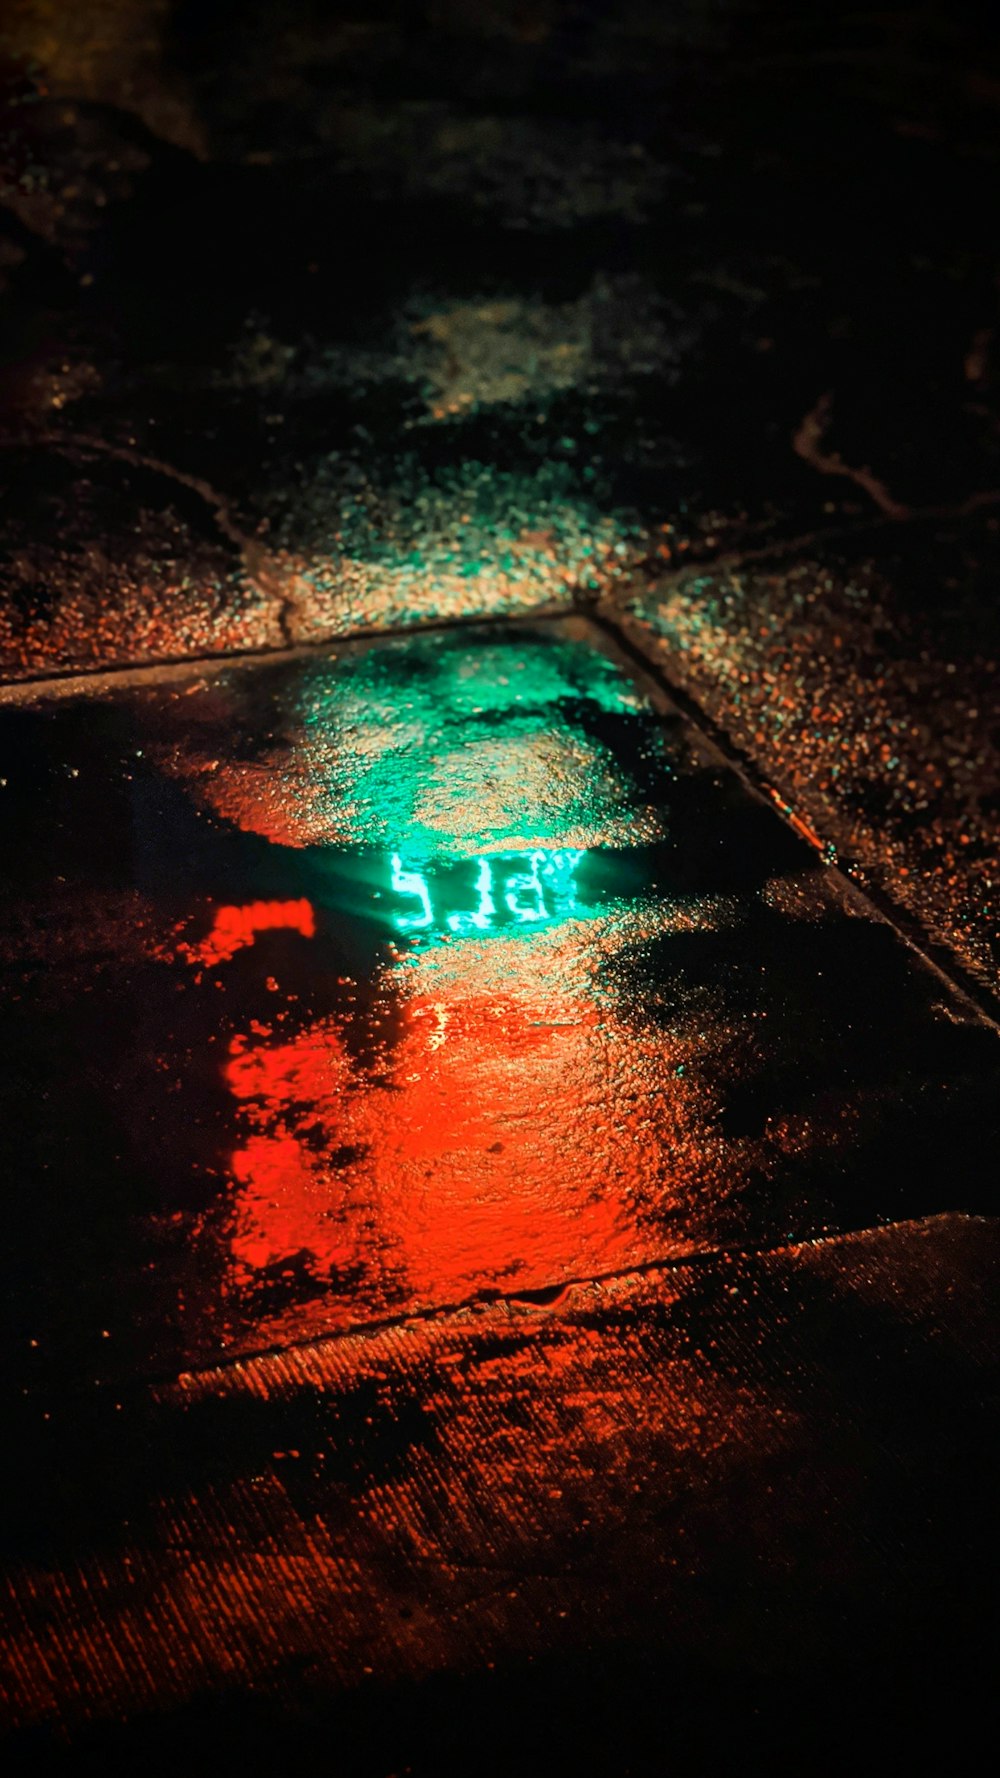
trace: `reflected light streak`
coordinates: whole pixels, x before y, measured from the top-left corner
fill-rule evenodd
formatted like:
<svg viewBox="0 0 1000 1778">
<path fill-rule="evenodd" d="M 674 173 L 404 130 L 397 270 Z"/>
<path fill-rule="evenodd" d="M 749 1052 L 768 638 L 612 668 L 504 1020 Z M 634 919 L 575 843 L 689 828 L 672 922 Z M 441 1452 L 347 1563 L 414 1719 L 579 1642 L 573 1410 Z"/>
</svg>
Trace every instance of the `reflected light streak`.
<svg viewBox="0 0 1000 1778">
<path fill-rule="evenodd" d="M 240 949 L 253 944 L 259 933 L 279 929 L 295 931 L 307 938 L 315 937 L 315 914 L 311 902 L 305 898 L 288 901 L 256 901 L 248 904 L 220 906 L 216 911 L 211 931 L 199 945 L 179 947 L 180 953 L 190 962 L 200 962 L 209 966 L 230 960 Z"/>
</svg>

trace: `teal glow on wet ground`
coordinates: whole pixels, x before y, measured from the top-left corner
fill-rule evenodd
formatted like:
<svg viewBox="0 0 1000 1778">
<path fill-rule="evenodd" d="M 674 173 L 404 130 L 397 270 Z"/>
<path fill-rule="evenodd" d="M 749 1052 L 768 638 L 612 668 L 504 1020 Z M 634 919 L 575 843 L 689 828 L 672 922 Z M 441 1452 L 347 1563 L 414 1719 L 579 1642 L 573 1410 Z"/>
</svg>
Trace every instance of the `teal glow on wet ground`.
<svg viewBox="0 0 1000 1778">
<path fill-rule="evenodd" d="M 201 792 L 217 811 L 243 827 L 293 846 L 313 843 L 397 852 L 408 867 L 449 856 L 635 844 L 660 832 L 651 772 L 644 772 L 651 794 L 637 793 L 635 776 L 620 756 L 623 731 L 644 727 L 641 745 L 662 776 L 670 775 L 670 753 L 645 717 L 645 703 L 632 683 L 607 658 L 571 633 L 485 634 L 471 645 L 457 632 L 387 642 L 376 649 L 347 648 L 334 665 L 327 658 L 302 662 L 286 686 L 280 674 L 266 673 L 261 684 L 282 687 L 281 700 L 257 745 L 218 756 L 210 701 L 201 712 L 184 740 L 183 769 L 190 780 L 201 764 Z M 226 675 L 225 697 L 241 730 L 243 683 L 239 674 Z M 207 729 L 204 757 L 199 746 L 200 715 Z"/>
<path fill-rule="evenodd" d="M 472 871 L 471 891 L 475 899 L 471 908 L 454 907 L 454 872 L 443 882 L 432 883 L 429 871 L 405 865 L 399 853 L 393 854 L 390 869 L 391 890 L 401 903 L 409 904 L 409 912 L 394 912 L 391 917 L 398 932 L 405 934 L 443 929 L 452 934 L 492 931 L 504 923 L 533 927 L 577 912 L 576 871 L 585 855 L 583 849 L 557 848 L 550 851 L 538 848 L 526 853 L 498 854 L 469 861 Z"/>
</svg>

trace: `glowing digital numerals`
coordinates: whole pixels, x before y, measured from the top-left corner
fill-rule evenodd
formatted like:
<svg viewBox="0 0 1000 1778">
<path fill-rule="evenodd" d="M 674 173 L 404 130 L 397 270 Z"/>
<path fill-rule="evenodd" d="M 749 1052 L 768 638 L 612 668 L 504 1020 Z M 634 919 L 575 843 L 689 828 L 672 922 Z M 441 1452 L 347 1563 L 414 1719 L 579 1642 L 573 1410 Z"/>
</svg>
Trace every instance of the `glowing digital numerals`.
<svg viewBox="0 0 1000 1778">
<path fill-rule="evenodd" d="M 394 892 L 416 904 L 407 912 L 392 916 L 398 930 L 405 933 L 422 931 L 442 923 L 450 933 L 463 934 L 488 931 L 506 917 L 518 924 L 532 924 L 568 914 L 575 907 L 575 871 L 584 854 L 582 850 L 568 848 L 550 851 L 538 849 L 527 852 L 483 857 L 471 861 L 475 866 L 473 889 L 477 901 L 472 909 L 446 912 L 443 921 L 436 921 L 430 886 L 423 871 L 405 866 L 399 853 L 391 855 L 391 886 Z"/>
<path fill-rule="evenodd" d="M 421 872 L 404 868 L 400 855 L 393 854 L 391 864 L 391 887 L 398 894 L 415 897 L 420 903 L 420 913 L 394 916 L 395 923 L 401 931 L 410 931 L 430 927 L 433 922 L 433 913 L 429 890 L 426 881 Z"/>
</svg>

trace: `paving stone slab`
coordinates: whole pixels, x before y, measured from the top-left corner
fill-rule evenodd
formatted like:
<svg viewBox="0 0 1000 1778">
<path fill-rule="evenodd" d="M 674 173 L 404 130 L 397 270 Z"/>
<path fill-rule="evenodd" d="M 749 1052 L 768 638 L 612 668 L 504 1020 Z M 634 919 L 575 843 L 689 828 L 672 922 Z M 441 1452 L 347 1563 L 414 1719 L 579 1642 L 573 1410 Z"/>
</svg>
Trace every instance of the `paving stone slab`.
<svg viewBox="0 0 1000 1778">
<path fill-rule="evenodd" d="M 991 1643 L 997 1223 L 950 1216 L 834 1238 L 755 1258 L 732 1256 L 569 1289 L 555 1306 L 488 1305 L 185 1375 L 152 1391 L 92 1399 L 36 1422 L 26 1406 L 13 1451 L 26 1483 L 5 1512 L 5 1707 L 12 1754 L 101 1753 L 275 1755 L 330 1744 L 344 1773 L 506 1771 L 519 1744 L 529 1770 L 605 1772 L 612 1749 L 625 1771 L 652 1771 L 669 1738 L 671 1769 L 692 1770 L 691 1747 L 753 1757 L 815 1732 L 815 1710 L 832 1699 L 828 1748 L 877 1755 L 880 1728 L 906 1747 L 920 1728 L 924 1687 L 950 1694 L 949 1737 L 959 1759 L 983 1722 Z"/>
<path fill-rule="evenodd" d="M 650 687 L 641 687 L 584 620 L 428 634 L 107 686 L 95 696 L 16 697 L 3 708 L 4 903 L 0 940 L 7 973 L 2 1139 L 10 1190 L 5 1298 L 13 1329 L 5 1371 L 13 1390 L 95 1385 L 487 1295 L 535 1292 L 688 1252 L 774 1243 L 931 1211 L 991 1209 L 999 1104 L 997 1035 L 818 859 Z"/>
<path fill-rule="evenodd" d="M 996 989 L 995 571 L 1000 449 L 996 114 L 1000 64 L 989 8 L 939 0 L 914 8 L 452 0 L 429 7 L 12 0 L 0 21 L 0 955 L 5 973 L 0 1143 L 5 1184 L 2 1701 L 11 1769 L 328 1768 L 350 1778 L 888 1770 L 972 1765 L 995 1687 L 995 1222 L 998 1087 L 994 1029 L 825 862 L 835 853 L 944 967 Z M 799 837 L 581 623 L 471 629 L 324 653 L 287 648 L 374 629 L 600 603 L 745 753 Z M 114 675 L 36 693 L 8 682 L 263 650 L 274 662 Z"/>
<path fill-rule="evenodd" d="M 0 448 L 0 662 L 0 677 L 16 680 L 149 660 L 280 647 L 287 638 L 281 620 L 281 597 L 258 572 L 254 549 L 233 535 L 203 491 L 156 464 L 143 463 L 127 447 L 119 454 L 77 443 L 60 448 Z"/>
<path fill-rule="evenodd" d="M 615 588 L 625 570 L 651 570 L 795 537 L 873 512 L 958 504 L 998 489 L 996 264 L 980 220 L 996 208 L 995 54 L 945 7 L 922 8 L 912 21 L 863 8 L 851 28 L 803 9 L 736 4 L 647 9 L 613 24 L 599 7 L 529 6 L 523 28 L 502 8 L 448 8 L 403 23 L 392 7 L 365 21 L 321 18 L 308 3 L 246 15 L 136 4 L 59 31 L 44 0 L 27 0 L 4 28 L 2 265 L 5 354 L 0 369 L 0 430 L 9 447 L 71 450 L 82 437 L 115 462 L 128 452 L 208 488 L 259 557 L 249 579 L 302 640 L 424 618 L 508 611 Z M 75 623 L 82 567 L 1 576 L 14 624 L 0 629 L 0 671 L 13 674 L 255 645 L 241 604 L 162 594 L 134 573 L 122 623 Z M 131 560 L 138 511 L 117 519 L 111 555 Z M 53 548 L 50 524 L 36 514 L 28 550 Z M 180 570 L 199 584 L 198 550 L 178 543 Z"/>
<path fill-rule="evenodd" d="M 1000 637 L 992 591 L 999 556 L 1000 519 L 987 512 L 900 526 L 891 522 L 797 550 L 681 573 L 628 600 L 626 622 L 632 636 L 706 712 L 818 836 L 842 856 L 858 880 L 875 887 L 986 988 L 995 994 L 1000 943 L 998 676 Z"/>
</svg>

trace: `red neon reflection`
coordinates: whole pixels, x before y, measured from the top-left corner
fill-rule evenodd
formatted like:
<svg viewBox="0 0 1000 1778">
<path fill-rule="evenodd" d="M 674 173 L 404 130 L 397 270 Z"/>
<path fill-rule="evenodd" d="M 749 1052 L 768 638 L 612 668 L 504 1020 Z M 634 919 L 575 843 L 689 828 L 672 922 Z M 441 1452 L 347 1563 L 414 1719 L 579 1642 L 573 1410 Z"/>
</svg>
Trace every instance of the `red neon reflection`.
<svg viewBox="0 0 1000 1778">
<path fill-rule="evenodd" d="M 516 976 L 520 957 L 508 954 L 513 991 L 499 997 L 477 981 L 475 968 L 408 1000 L 393 1069 L 393 1117 L 385 1123 L 374 1157 L 385 1258 L 402 1269 L 407 1289 L 423 1300 L 458 1301 L 472 1289 L 551 1284 L 576 1273 L 617 1268 L 635 1249 L 635 1221 L 630 1189 L 641 1168 L 642 1133 L 627 1116 L 611 1137 L 601 1127 L 605 1037 L 596 1007 L 583 995 L 541 973 L 536 982 Z"/>
<path fill-rule="evenodd" d="M 690 1069 L 692 1042 L 630 1024 L 594 995 L 593 963 L 573 926 L 524 942 L 461 945 L 391 971 L 400 1021 L 374 1078 L 350 1053 L 339 1022 L 321 1018 L 288 1040 L 261 1024 L 232 1040 L 224 1076 L 238 1108 L 225 1295 L 251 1314 L 260 1335 L 311 1330 L 405 1301 L 452 1303 L 477 1290 L 551 1286 L 572 1277 L 617 1269 L 652 1256 L 672 1223 L 677 1251 L 689 1250 L 711 1174 L 704 1089 Z M 296 1300 L 263 1323 L 257 1288 L 285 1276 Z M 656 1202 L 662 1227 L 647 1228 L 642 1205 Z"/>
<path fill-rule="evenodd" d="M 259 901 L 242 905 L 224 905 L 217 909 L 212 930 L 199 945 L 184 948 L 190 961 L 198 961 L 209 966 L 230 960 L 241 948 L 254 944 L 257 933 L 277 929 L 293 930 L 308 938 L 315 936 L 315 917 L 312 905 L 306 898 L 289 901 Z"/>
<path fill-rule="evenodd" d="M 226 1081 L 240 1105 L 241 1121 L 251 1132 L 232 1157 L 232 1171 L 239 1188 L 235 1223 L 231 1240 L 234 1285 L 245 1289 L 262 1270 L 283 1268 L 300 1255 L 310 1275 L 321 1282 L 356 1257 L 349 1239 L 351 1228 L 336 1175 L 331 1170 L 322 1149 L 317 1152 L 301 1139 L 303 1115 L 328 1133 L 337 1126 L 339 1104 L 351 1078 L 350 1064 L 337 1029 L 329 1022 L 318 1024 L 288 1043 L 248 1048 L 244 1037 L 234 1037 L 225 1071 Z"/>
</svg>

